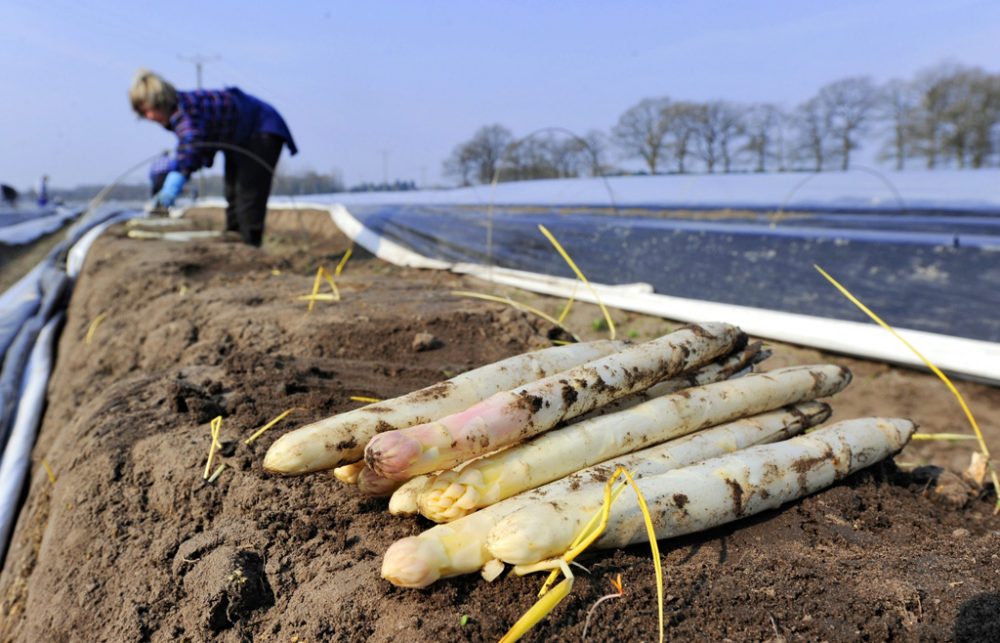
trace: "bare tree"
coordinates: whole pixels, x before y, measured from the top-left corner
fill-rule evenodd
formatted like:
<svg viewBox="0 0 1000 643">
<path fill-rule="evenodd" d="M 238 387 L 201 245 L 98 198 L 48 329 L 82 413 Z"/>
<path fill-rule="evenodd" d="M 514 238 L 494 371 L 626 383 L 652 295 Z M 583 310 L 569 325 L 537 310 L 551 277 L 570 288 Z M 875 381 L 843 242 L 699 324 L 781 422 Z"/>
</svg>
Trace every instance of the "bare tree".
<svg viewBox="0 0 1000 643">
<path fill-rule="evenodd" d="M 947 62 L 919 72 L 914 83 L 920 97 L 911 132 L 915 152 L 924 157 L 927 169 L 934 169 L 942 159 L 947 133 L 947 113 L 953 101 L 954 87 L 953 79 L 959 74 L 962 67 L 954 63 Z"/>
<path fill-rule="evenodd" d="M 828 152 L 828 143 L 830 128 L 828 113 L 819 97 L 814 97 L 797 107 L 794 116 L 795 127 L 797 134 L 796 157 L 810 161 L 813 170 L 817 172 L 822 171 L 827 162 Z"/>
<path fill-rule="evenodd" d="M 582 149 L 581 156 L 583 157 L 582 162 L 586 162 L 586 170 L 589 175 L 593 177 L 603 176 L 609 173 L 612 168 L 606 161 L 609 143 L 608 136 L 599 130 L 590 130 L 584 135 L 581 143 Z"/>
<path fill-rule="evenodd" d="M 696 122 L 697 131 L 696 144 L 696 153 L 705 163 L 707 172 L 712 173 L 718 163 L 722 163 L 724 172 L 731 172 L 732 154 L 731 150 L 734 140 L 742 130 L 742 117 L 736 105 L 727 101 L 715 100 L 704 104 L 699 111 L 699 117 Z"/>
<path fill-rule="evenodd" d="M 1000 118 L 1000 88 L 997 77 L 989 75 L 979 68 L 960 68 L 949 80 L 948 104 L 943 108 L 944 134 L 942 141 L 944 154 L 961 168 L 968 166 L 981 169 L 992 150 L 992 133 Z"/>
<path fill-rule="evenodd" d="M 563 144 L 550 135 L 534 135 L 513 142 L 503 153 L 500 180 L 528 180 L 558 178 L 569 176 L 566 166 L 567 158 Z"/>
<path fill-rule="evenodd" d="M 470 185 L 473 178 L 480 183 L 490 183 L 495 176 L 504 152 L 514 139 L 512 133 L 506 128 L 498 124 L 480 127 L 470 141 L 458 145 L 444 164 L 445 175 L 459 177 L 463 185 Z"/>
<path fill-rule="evenodd" d="M 663 110 L 670 102 L 668 97 L 644 99 L 623 113 L 612 131 L 613 138 L 624 154 L 626 158 L 641 158 L 646 164 L 651 174 L 656 174 L 664 149 L 667 130 L 663 117 Z"/>
<path fill-rule="evenodd" d="M 752 167 L 755 172 L 766 172 L 769 161 L 777 159 L 782 170 L 781 129 L 785 116 L 779 107 L 773 104 L 764 103 L 751 106 L 747 112 L 744 121 L 745 142 L 742 149 L 752 157 Z"/>
<path fill-rule="evenodd" d="M 673 102 L 664 108 L 663 113 L 669 138 L 668 144 L 671 153 L 677 164 L 677 171 L 682 174 L 687 171 L 686 160 L 693 152 L 694 143 L 697 135 L 699 122 L 703 106 L 690 102 Z"/>
<path fill-rule="evenodd" d="M 850 163 L 850 153 L 859 147 L 859 138 L 866 133 L 877 104 L 878 90 L 869 77 L 856 77 L 833 82 L 822 87 L 819 92 L 820 108 L 825 111 L 830 135 L 836 142 L 842 170 L 848 170 Z"/>
<path fill-rule="evenodd" d="M 919 98 L 912 83 L 897 79 L 893 79 L 885 84 L 880 92 L 878 116 L 887 124 L 890 135 L 879 155 L 881 159 L 892 161 L 896 170 L 904 169 L 905 161 L 912 153 L 913 144 L 910 136 L 915 127 L 916 110 Z"/>
</svg>

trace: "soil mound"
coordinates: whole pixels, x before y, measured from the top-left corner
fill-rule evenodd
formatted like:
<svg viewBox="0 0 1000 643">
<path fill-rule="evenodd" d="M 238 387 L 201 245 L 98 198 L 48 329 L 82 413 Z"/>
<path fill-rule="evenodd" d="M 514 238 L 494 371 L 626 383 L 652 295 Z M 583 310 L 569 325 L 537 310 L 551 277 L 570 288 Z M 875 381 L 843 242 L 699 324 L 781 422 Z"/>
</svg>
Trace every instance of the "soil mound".
<svg viewBox="0 0 1000 643">
<path fill-rule="evenodd" d="M 388 516 L 385 500 L 366 498 L 325 474 L 283 479 L 262 472 L 265 449 L 285 430 L 359 406 L 352 396 L 390 398 L 518 352 L 549 345 L 559 329 L 511 308 L 452 295 L 452 289 L 497 290 L 454 274 L 394 268 L 357 249 L 337 282 L 343 301 L 319 303 L 310 315 L 297 296 L 310 292 L 317 265 L 332 269 L 350 244 L 321 213 L 272 216 L 265 250 L 216 241 L 173 243 L 129 239 L 121 225 L 95 243 L 69 307 L 27 497 L 0 580 L 0 641 L 486 641 L 498 639 L 534 601 L 541 578 L 505 576 L 490 584 L 475 575 L 441 581 L 426 590 L 399 589 L 378 577 L 382 554 L 393 541 L 428 527 L 426 520 Z M 713 531 L 661 543 L 666 577 L 668 635 L 678 640 L 996 640 L 1000 631 L 1000 518 L 992 514 L 992 497 L 976 493 L 955 474 L 967 463 L 969 447 L 923 443 L 896 456 L 899 463 L 932 460 L 945 468 L 884 463 L 792 505 Z M 527 637 L 533 641 L 579 640 L 594 602 L 613 591 L 608 581 L 621 573 L 626 594 L 596 607 L 586 632 L 589 641 L 651 641 L 657 636 L 656 590 L 647 547 L 589 555 L 569 597 Z M 856 383 L 832 401 L 836 420 L 870 414 L 910 416 L 926 431 L 962 431 L 962 418 L 945 388 L 928 375 L 779 345 L 763 369 L 828 360 L 850 366 Z M 1000 395 L 994 387 L 960 384 L 993 440 L 1000 431 Z M 223 416 L 221 461 L 227 466 L 213 484 L 201 477 L 209 442 L 208 422 Z M 642 340 L 666 332 L 666 322 L 616 311 L 621 327 Z M 595 309 L 579 305 L 568 324 L 596 337 Z M 250 446 L 242 441 L 267 421 L 293 406 L 299 410 Z M 546 302 L 557 313 L 563 302 Z"/>
</svg>

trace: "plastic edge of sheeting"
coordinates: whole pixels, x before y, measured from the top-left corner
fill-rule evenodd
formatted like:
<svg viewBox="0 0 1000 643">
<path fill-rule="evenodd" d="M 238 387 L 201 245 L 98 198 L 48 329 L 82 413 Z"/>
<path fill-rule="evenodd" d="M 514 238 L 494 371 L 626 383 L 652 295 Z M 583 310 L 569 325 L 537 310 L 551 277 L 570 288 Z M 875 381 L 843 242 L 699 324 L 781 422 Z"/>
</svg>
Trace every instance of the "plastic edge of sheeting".
<svg viewBox="0 0 1000 643">
<path fill-rule="evenodd" d="M 66 272 L 69 277 L 74 280 L 78 277 L 90 248 L 93 243 L 108 227 L 125 220 L 140 217 L 146 215 L 133 211 L 125 211 L 115 215 L 104 221 L 94 226 L 84 234 L 80 238 L 68 251 L 66 261 Z"/>
<path fill-rule="evenodd" d="M 533 282 L 565 288 L 570 292 L 587 289 L 587 285 L 583 284 L 580 280 L 506 268 L 486 266 L 468 263 L 456 263 L 450 268 L 453 272 L 470 275 L 499 283 L 505 283 L 509 281 L 521 283 L 526 282 Z M 641 282 L 615 285 L 598 284 L 587 282 L 598 292 L 614 292 L 624 294 L 653 294 L 653 288 L 650 284 Z M 491 279 L 482 275 L 492 275 Z"/>
<path fill-rule="evenodd" d="M 921 368 L 926 368 L 920 360 L 902 344 L 877 325 L 711 302 L 686 299 L 657 294 L 642 294 L 634 295 L 605 291 L 600 298 L 604 304 L 631 311 L 686 322 L 718 320 L 734 324 L 751 335 L 788 343 L 812 347 L 827 351 Z M 896 330 L 941 370 L 995 384 L 1000 383 L 1000 344 L 900 328 Z M 508 277 L 491 277 L 485 268 L 479 277 L 544 294 L 569 298 L 574 292 L 563 287 L 549 286 L 533 280 L 523 281 Z M 578 300 L 596 303 L 596 299 L 585 289 L 577 289 L 575 296 Z"/>
<path fill-rule="evenodd" d="M 303 202 L 269 201 L 268 210 L 297 210 L 308 209 L 328 212 L 336 225 L 346 236 L 372 254 L 390 263 L 405 267 L 433 269 L 449 269 L 454 265 L 449 262 L 428 258 L 380 236 L 370 229 L 366 227 L 341 204 Z M 193 207 L 225 207 L 225 201 L 215 198 L 198 201 Z"/>
<path fill-rule="evenodd" d="M 827 351 L 924 369 L 926 365 L 907 348 L 877 325 L 705 301 L 687 299 L 652 293 L 623 292 L 613 285 L 593 284 L 604 304 L 630 311 L 686 322 L 722 320 L 739 326 L 750 335 Z M 597 303 L 589 291 L 572 280 L 531 273 L 464 264 L 453 264 L 424 257 L 385 239 L 363 225 L 341 204 L 304 202 L 269 203 L 269 208 L 325 210 L 345 235 L 380 258 L 396 265 L 456 270 L 486 280 L 522 288 L 533 292 Z M 899 328 L 898 332 L 941 370 L 963 377 L 1000 385 L 1000 344 L 996 343 Z"/>
<path fill-rule="evenodd" d="M 61 312 L 47 322 L 40 332 L 33 346 L 22 380 L 22 391 L 11 432 L 0 461 L 0 561 L 5 560 L 9 539 L 18 514 L 18 505 L 28 469 L 31 451 L 34 445 L 46 396 L 47 385 L 52 367 L 52 358 L 55 330 L 63 318 Z"/>
</svg>

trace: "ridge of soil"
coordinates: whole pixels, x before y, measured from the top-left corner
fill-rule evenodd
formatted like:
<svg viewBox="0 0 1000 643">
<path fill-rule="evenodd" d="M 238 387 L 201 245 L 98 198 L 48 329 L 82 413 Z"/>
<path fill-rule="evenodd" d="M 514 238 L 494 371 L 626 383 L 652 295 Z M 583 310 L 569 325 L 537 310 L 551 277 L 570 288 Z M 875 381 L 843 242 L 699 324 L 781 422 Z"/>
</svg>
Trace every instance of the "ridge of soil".
<svg viewBox="0 0 1000 643">
<path fill-rule="evenodd" d="M 359 406 L 350 396 L 394 397 L 488 362 L 551 344 L 559 329 L 507 306 L 453 296 L 452 289 L 502 292 L 557 314 L 565 303 L 445 273 L 393 267 L 356 248 L 337 284 L 343 301 L 318 303 L 311 315 L 295 297 L 310 292 L 317 265 L 332 270 L 350 244 L 322 212 L 272 213 L 264 250 L 215 241 L 183 243 L 133 240 L 117 225 L 94 244 L 69 306 L 25 501 L 0 578 L 0 641 L 496 641 L 533 603 L 542 578 L 506 575 L 489 584 L 476 575 L 443 580 L 424 590 L 398 589 L 379 577 L 382 554 L 393 541 L 431 526 L 424 519 L 389 516 L 386 500 L 366 498 L 325 474 L 283 479 L 263 472 L 261 462 L 268 446 L 285 430 Z M 977 493 L 958 476 L 968 463 L 971 443 L 914 442 L 897 456 L 797 502 L 708 532 L 660 542 L 665 572 L 667 636 L 676 640 L 719 641 L 1000 640 L 1000 517 L 993 514 L 993 494 Z M 647 546 L 588 554 L 570 595 L 524 639 L 556 641 L 589 641 L 652 641 L 657 639 L 656 589 Z M 851 367 L 855 383 L 830 400 L 836 420 L 866 415 L 909 416 L 926 432 L 967 432 L 960 410 L 948 391 L 930 374 L 768 342 L 775 354 L 761 369 L 826 361 Z M 958 382 L 992 445 L 1000 439 L 1000 388 Z M 620 332 L 638 340 L 661 336 L 673 323 L 613 310 Z M 201 478 L 209 443 L 208 422 L 223 416 L 221 459 L 227 466 L 214 484 Z M 603 335 L 596 307 L 577 304 L 565 324 L 587 339 Z M 249 446 L 242 441 L 255 429 L 292 406 L 301 409 Z M 626 594 L 594 607 L 620 572 Z M 219 225 L 218 211 L 193 216 L 200 226 Z M 87 344 L 91 321 L 107 314 Z"/>
</svg>

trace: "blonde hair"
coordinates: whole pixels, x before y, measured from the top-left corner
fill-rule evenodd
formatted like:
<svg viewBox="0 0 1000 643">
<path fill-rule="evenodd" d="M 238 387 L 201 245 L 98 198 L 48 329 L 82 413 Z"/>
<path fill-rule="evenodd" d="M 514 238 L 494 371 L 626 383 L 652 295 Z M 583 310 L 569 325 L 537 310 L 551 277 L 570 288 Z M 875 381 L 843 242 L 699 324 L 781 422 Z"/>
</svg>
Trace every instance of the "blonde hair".
<svg viewBox="0 0 1000 643">
<path fill-rule="evenodd" d="M 142 117 L 144 108 L 152 108 L 161 110 L 169 114 L 175 110 L 177 105 L 177 93 L 175 87 L 157 74 L 141 67 L 136 73 L 129 91 L 129 97 L 133 110 Z"/>
</svg>

